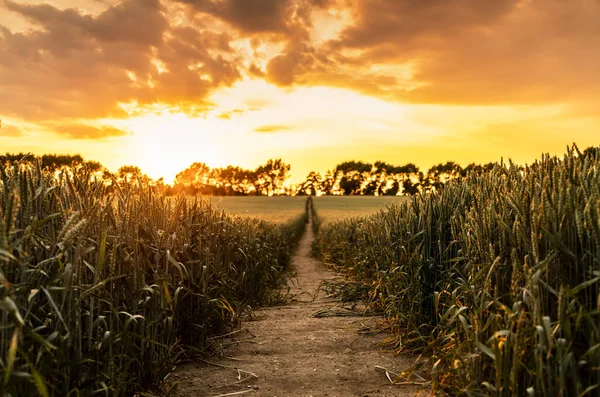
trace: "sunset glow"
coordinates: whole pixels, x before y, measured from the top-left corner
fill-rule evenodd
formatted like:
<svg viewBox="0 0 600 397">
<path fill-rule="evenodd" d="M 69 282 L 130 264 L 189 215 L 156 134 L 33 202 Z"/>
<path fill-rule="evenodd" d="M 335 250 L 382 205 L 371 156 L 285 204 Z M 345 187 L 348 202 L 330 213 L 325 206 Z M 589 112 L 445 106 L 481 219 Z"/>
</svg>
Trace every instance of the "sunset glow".
<svg viewBox="0 0 600 397">
<path fill-rule="evenodd" d="M 386 161 L 396 164 L 412 162 L 423 168 L 450 159 L 462 164 L 512 158 L 518 162 L 531 162 L 544 152 L 559 154 L 574 141 L 581 147 L 599 144 L 600 56 L 600 4 L 584 0 L 565 2 L 555 0 L 434 2 L 346 0 L 210 0 L 194 2 L 182 0 L 56 0 L 45 2 L 30 0 L 0 1 L 0 142 L 1 152 L 78 153 L 113 170 L 124 164 L 135 164 L 152 177 L 171 182 L 176 174 L 197 160 L 214 167 L 232 164 L 252 168 L 271 158 L 281 158 L 292 165 L 291 182 L 302 180 L 311 170 L 323 171 L 344 160 Z"/>
</svg>

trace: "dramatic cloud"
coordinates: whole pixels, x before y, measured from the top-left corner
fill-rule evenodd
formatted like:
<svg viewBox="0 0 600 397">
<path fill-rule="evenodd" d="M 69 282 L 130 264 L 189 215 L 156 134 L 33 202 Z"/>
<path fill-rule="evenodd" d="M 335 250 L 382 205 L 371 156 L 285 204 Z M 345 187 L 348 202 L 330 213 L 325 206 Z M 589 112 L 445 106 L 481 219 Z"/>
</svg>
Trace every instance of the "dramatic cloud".
<svg viewBox="0 0 600 397">
<path fill-rule="evenodd" d="M 421 47 L 428 40 L 444 40 L 466 31 L 470 31 L 475 28 L 492 24 L 506 15 L 514 7 L 518 4 L 519 0 L 497 0 L 490 2 L 475 0 L 442 1 L 438 0 L 423 1 L 407 0 L 357 0 L 354 9 L 356 23 L 342 32 L 339 42 L 343 47 L 364 48 L 369 49 L 391 43 L 397 48 L 411 49 L 415 46 Z"/>
<path fill-rule="evenodd" d="M 206 0 L 177 0 L 191 6 L 198 12 L 209 14 L 225 21 L 245 33 L 262 33 L 267 32 L 282 33 L 288 30 L 288 21 L 293 11 L 292 0 L 226 0 L 222 1 Z"/>
<path fill-rule="evenodd" d="M 134 104 L 137 108 L 155 104 L 169 105 L 195 114 L 211 107 L 209 97 L 217 88 L 230 86 L 246 76 L 262 79 L 279 86 L 328 86 L 344 88 L 388 100 L 418 103 L 524 103 L 597 98 L 600 80 L 596 73 L 600 66 L 600 3 L 583 0 L 501 0 L 490 2 L 475 0 L 444 1 L 376 0 L 125 0 L 98 14 L 87 14 L 75 8 L 60 9 L 50 4 L 34 5 L 5 0 L 3 11 L 26 19 L 38 29 L 16 32 L 0 26 L 0 99 L 7 114 L 32 120 L 53 120 L 57 118 L 128 118 L 122 104 Z M 317 40 L 329 24 L 341 23 L 339 31 L 326 41 Z M 316 15 L 325 21 L 315 25 Z"/>
<path fill-rule="evenodd" d="M 32 21 L 43 29 L 25 32 L 13 32 L 0 26 L 0 99 L 6 114 L 33 121 L 79 118 L 123 118 L 128 116 L 121 104 L 135 103 L 140 106 L 160 103 L 179 108 L 201 110 L 207 108 L 206 96 L 214 89 L 231 84 L 241 77 L 233 55 L 228 58 L 223 54 L 232 53 L 227 32 L 220 32 L 188 26 L 172 25 L 165 7 L 157 0 L 126 0 L 94 17 L 73 9 L 59 9 L 49 4 L 27 5 L 9 1 L 5 5 L 7 9 Z"/>
<path fill-rule="evenodd" d="M 262 33 L 283 34 L 288 34 L 296 28 L 300 14 L 313 8 L 325 8 L 330 7 L 336 2 L 331 0 L 174 0 L 180 3 L 187 4 L 197 12 L 210 15 L 227 23 L 245 35 L 250 35 Z"/>
<path fill-rule="evenodd" d="M 485 2 L 470 0 L 452 2 L 436 1 L 382 0 L 378 1 L 357 1 L 353 9 L 355 24 L 342 31 L 339 38 L 329 43 L 333 58 L 337 60 L 337 70 L 351 68 L 355 71 L 382 70 L 390 77 L 394 75 L 391 66 L 414 65 L 410 75 L 396 74 L 397 81 L 375 83 L 374 95 L 386 94 L 398 100 L 419 103 L 523 103 L 560 101 L 578 96 L 587 97 L 598 91 L 600 79 L 595 72 L 600 66 L 600 54 L 595 50 L 600 44 L 600 3 L 583 0 L 564 2 L 556 0 L 502 1 Z M 404 83 L 404 87 L 397 85 L 405 79 Z"/>
<path fill-rule="evenodd" d="M 318 144 L 331 153 L 331 145 L 364 136 L 371 141 L 379 140 L 378 150 L 397 153 L 388 143 L 422 142 L 422 148 L 410 155 L 436 157 L 439 152 L 425 150 L 429 146 L 441 145 L 467 157 L 466 148 L 481 154 L 485 144 L 496 150 L 500 141 L 522 136 L 527 150 L 538 152 L 534 142 L 542 135 L 540 126 L 561 132 L 548 141 L 558 145 L 569 131 L 577 131 L 580 142 L 592 142 L 592 131 L 600 125 L 597 107 L 600 97 L 600 2 L 596 0 L 193 0 L 55 0 L 46 3 L 27 0 L 0 0 L 0 112 L 13 127 L 0 129 L 0 136 L 11 145 L 30 145 L 35 152 L 47 147 L 78 150 L 83 139 L 93 155 L 117 150 L 116 140 L 133 145 L 110 159 L 135 153 L 152 164 L 151 150 L 164 151 L 164 141 L 180 133 L 179 140 L 173 139 L 173 153 L 182 154 L 178 146 L 194 147 L 187 156 L 193 162 L 200 146 L 217 161 L 231 162 L 214 149 L 220 145 L 223 153 L 234 153 L 230 147 L 248 138 L 237 158 L 254 155 L 284 157 L 279 152 L 293 137 L 295 148 Z M 540 109 L 561 109 L 546 124 L 547 115 L 528 119 Z M 352 140 L 358 149 L 375 154 L 375 147 Z M 406 115 L 416 108 L 424 109 L 417 120 L 408 120 Z M 211 145 L 210 137 L 222 137 L 224 141 Z M 28 139 L 7 139 L 22 136 L 24 130 Z M 276 134 L 291 129 L 295 134 Z"/>
</svg>

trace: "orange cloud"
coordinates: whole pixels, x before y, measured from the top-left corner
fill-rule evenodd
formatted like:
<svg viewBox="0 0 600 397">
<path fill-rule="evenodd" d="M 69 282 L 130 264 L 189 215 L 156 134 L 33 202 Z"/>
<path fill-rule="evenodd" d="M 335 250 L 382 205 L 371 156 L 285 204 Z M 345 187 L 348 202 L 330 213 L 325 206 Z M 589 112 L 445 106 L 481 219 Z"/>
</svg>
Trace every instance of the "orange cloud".
<svg viewBox="0 0 600 397">
<path fill-rule="evenodd" d="M 0 128 L 0 137 L 20 137 L 24 135 L 23 131 L 19 128 L 15 126 L 11 125 L 1 125 Z"/>
<path fill-rule="evenodd" d="M 119 104 L 137 102 L 140 106 L 162 103 L 181 108 L 202 107 L 209 109 L 207 97 L 215 88 L 231 85 L 241 77 L 238 62 L 229 45 L 230 37 L 227 32 L 215 32 L 210 29 L 190 26 L 174 26 L 166 14 L 167 10 L 159 0 L 126 0 L 95 16 L 84 14 L 75 9 L 59 9 L 49 4 L 27 5 L 7 0 L 5 8 L 33 22 L 43 29 L 24 32 L 12 32 L 0 25 L 0 101 L 3 105 L 3 114 L 32 121 L 54 121 L 60 119 L 85 118 L 89 119 L 129 117 Z M 157 66 L 157 62 L 165 66 L 162 71 Z"/>
<path fill-rule="evenodd" d="M 414 87 L 405 90 L 392 80 L 373 82 L 376 87 L 372 94 L 411 103 L 479 104 L 532 103 L 566 101 L 597 96 L 600 80 L 595 71 L 600 68 L 600 55 L 594 50 L 600 46 L 600 5 L 583 0 L 564 2 L 556 0 L 519 1 L 507 0 L 488 2 L 469 0 L 446 2 L 395 0 L 370 1 L 357 0 L 352 8 L 356 23 L 346 29 L 324 49 L 337 63 L 331 74 L 341 70 L 351 70 L 356 74 L 366 73 L 375 65 L 393 66 L 411 62 L 416 66 L 410 79 Z"/>
<path fill-rule="evenodd" d="M 99 14 L 88 14 L 73 8 L 62 9 L 50 4 L 27 4 L 11 0 L 0 2 L 1 11 L 27 19 L 36 29 L 17 33 L 0 25 L 0 101 L 5 116 L 43 123 L 77 119 L 128 118 L 159 105 L 198 114 L 218 107 L 210 99 L 214 92 L 249 77 L 285 87 L 324 86 L 343 88 L 386 100 L 419 104 L 477 104 L 590 103 L 600 100 L 600 52 L 600 5 L 586 0 L 561 1 L 557 0 L 499 0 L 488 2 L 477 0 L 438 1 L 380 0 L 125 0 Z M 314 12 L 334 15 L 342 11 L 350 17 L 332 40 L 314 40 Z M 137 108 L 124 110 L 123 104 L 137 104 Z M 246 42 L 247 50 L 240 51 L 239 42 Z M 221 118 L 232 117 L 221 109 Z"/>
<path fill-rule="evenodd" d="M 255 132 L 264 133 L 271 133 L 284 131 L 292 129 L 291 128 L 291 127 L 283 125 L 266 125 L 264 126 L 258 127 L 254 129 Z"/>
<path fill-rule="evenodd" d="M 229 120 L 235 115 L 239 115 L 245 113 L 245 110 L 241 109 L 234 109 L 234 110 L 222 113 L 217 116 L 217 118 L 223 119 L 225 120 Z M 253 109 L 248 109 L 251 110 Z"/>
<path fill-rule="evenodd" d="M 200 1 L 190 0 L 178 0 L 179 2 L 188 4 L 198 12 L 209 14 L 225 21 L 242 31 L 246 33 L 285 32 L 288 28 L 287 23 L 290 16 L 293 11 L 291 0 L 228 0 L 222 1 L 204 0 Z"/>
<path fill-rule="evenodd" d="M 73 139 L 91 139 L 91 140 L 128 135 L 128 132 L 112 127 L 97 127 L 81 124 L 71 124 L 62 126 L 56 128 L 56 132 Z"/>
<path fill-rule="evenodd" d="M 600 67 L 600 54 L 594 50 L 600 46 L 600 6 L 585 0 L 566 2 L 555 0 L 520 1 L 510 0 L 483 2 L 476 0 L 462 0 L 454 2 L 395 0 L 357 0 L 349 2 L 327 2 L 327 6 L 345 7 L 353 17 L 353 23 L 342 30 L 337 38 L 321 44 L 312 43 L 307 32 L 311 25 L 310 9 L 296 2 L 296 16 L 286 32 L 284 50 L 269 58 L 264 79 L 279 86 L 330 86 L 346 88 L 388 100 L 415 103 L 464 104 L 512 104 L 549 103 L 598 98 L 600 80 L 596 72 Z M 404 73 L 410 64 L 411 73 Z"/>
</svg>

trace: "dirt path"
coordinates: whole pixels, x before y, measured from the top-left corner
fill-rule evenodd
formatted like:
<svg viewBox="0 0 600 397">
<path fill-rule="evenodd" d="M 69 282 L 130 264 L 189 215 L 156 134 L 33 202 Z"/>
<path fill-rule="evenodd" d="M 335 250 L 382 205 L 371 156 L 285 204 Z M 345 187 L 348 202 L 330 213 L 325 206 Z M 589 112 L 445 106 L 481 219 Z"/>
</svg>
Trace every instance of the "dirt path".
<svg viewBox="0 0 600 397">
<path fill-rule="evenodd" d="M 320 263 L 310 256 L 310 245 L 314 238 L 310 222 L 292 262 L 298 277 L 288 282 L 295 299 L 285 306 L 267 307 L 255 311 L 253 320 L 245 322 L 241 331 L 232 336 L 222 358 L 184 365 L 171 375 L 169 380 L 179 382 L 177 396 L 262 396 L 266 397 L 311 396 L 370 396 L 414 396 L 419 390 L 414 386 L 391 386 L 382 367 L 396 374 L 413 363 L 411 357 L 395 356 L 392 352 L 382 350 L 379 345 L 386 337 L 359 334 L 358 330 L 374 327 L 378 319 L 357 317 L 331 317 L 316 318 L 312 316 L 317 311 L 337 308 L 337 302 L 327 298 L 323 292 L 317 294 L 319 282 L 332 276 Z"/>
</svg>

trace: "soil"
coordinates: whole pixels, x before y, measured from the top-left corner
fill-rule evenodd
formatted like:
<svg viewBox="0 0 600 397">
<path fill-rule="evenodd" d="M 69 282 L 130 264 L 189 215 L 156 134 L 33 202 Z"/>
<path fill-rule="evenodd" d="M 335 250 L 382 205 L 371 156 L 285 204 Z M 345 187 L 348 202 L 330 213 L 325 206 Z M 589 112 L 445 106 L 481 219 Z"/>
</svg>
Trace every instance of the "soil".
<svg viewBox="0 0 600 397">
<path fill-rule="evenodd" d="M 336 313 L 342 311 L 337 301 L 318 289 L 320 282 L 334 275 L 310 255 L 310 247 L 314 236 L 310 222 L 291 263 L 297 276 L 287 281 L 293 298 L 285 305 L 261 308 L 255 311 L 251 319 L 244 322 L 241 329 L 221 340 L 223 348 L 220 356 L 180 366 L 168 379 L 166 385 L 178 383 L 175 395 L 183 397 L 210 396 L 262 396 L 266 397 L 311 396 L 365 396 L 374 397 L 427 395 L 417 385 L 392 385 L 390 381 L 400 372 L 414 363 L 414 357 L 398 355 L 383 348 L 386 335 L 374 331 L 381 319 L 373 317 L 331 315 L 324 317 L 312 316 L 318 312 Z"/>
</svg>

